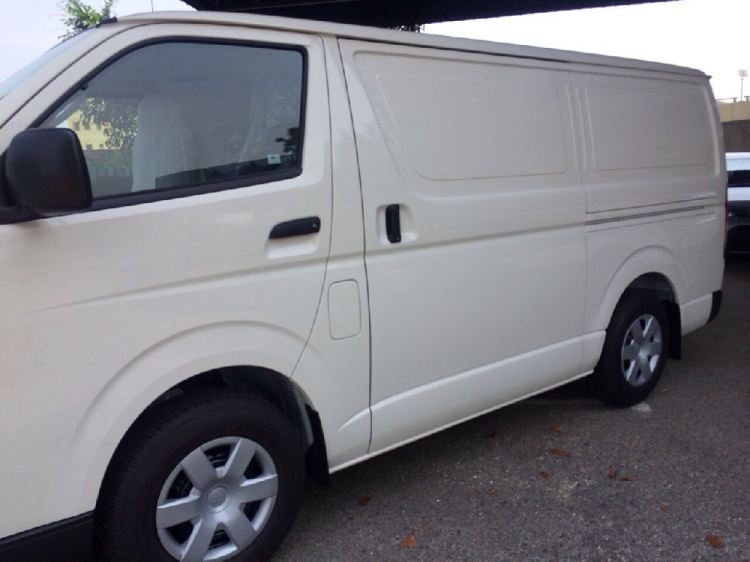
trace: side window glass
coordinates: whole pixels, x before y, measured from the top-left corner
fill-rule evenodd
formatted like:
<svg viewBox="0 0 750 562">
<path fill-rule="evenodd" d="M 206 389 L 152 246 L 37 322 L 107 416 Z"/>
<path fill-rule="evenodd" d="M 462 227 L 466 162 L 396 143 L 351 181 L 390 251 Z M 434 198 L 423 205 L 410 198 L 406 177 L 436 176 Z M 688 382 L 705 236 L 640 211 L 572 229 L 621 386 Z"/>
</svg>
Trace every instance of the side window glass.
<svg viewBox="0 0 750 562">
<path fill-rule="evenodd" d="M 95 200 L 132 193 L 163 190 L 204 185 L 219 188 L 222 183 L 246 178 L 248 184 L 270 181 L 300 173 L 304 58 L 298 50 L 271 47 L 175 42 L 142 47 L 122 57 L 100 72 L 60 105 L 40 126 L 71 128 L 79 137 L 89 169 Z"/>
</svg>

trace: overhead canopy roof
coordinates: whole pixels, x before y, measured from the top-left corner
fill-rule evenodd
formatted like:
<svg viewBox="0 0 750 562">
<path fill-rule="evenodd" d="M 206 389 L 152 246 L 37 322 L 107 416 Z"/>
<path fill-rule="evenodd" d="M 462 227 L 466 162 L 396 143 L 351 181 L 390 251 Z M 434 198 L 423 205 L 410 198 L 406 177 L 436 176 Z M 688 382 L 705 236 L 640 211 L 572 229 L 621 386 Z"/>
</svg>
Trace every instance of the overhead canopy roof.
<svg viewBox="0 0 750 562">
<path fill-rule="evenodd" d="M 259 13 L 263 14 L 386 27 L 505 16 L 554 11 L 643 3 L 644 0 L 182 0 L 198 10 L 210 10 Z"/>
</svg>

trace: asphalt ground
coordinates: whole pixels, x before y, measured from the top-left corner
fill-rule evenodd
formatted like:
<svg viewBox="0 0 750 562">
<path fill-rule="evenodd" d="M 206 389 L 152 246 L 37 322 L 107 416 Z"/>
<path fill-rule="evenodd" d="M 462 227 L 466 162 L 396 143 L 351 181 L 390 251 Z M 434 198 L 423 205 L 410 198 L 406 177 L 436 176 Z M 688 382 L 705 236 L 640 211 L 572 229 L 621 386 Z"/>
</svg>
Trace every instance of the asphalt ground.
<svg viewBox="0 0 750 562">
<path fill-rule="evenodd" d="M 750 560 L 750 258 L 729 260 L 725 274 L 723 308 L 717 321 L 683 339 L 683 360 L 669 362 L 658 387 L 645 403 L 631 409 L 610 409 L 592 397 L 584 380 L 476 419 L 335 474 L 327 487 L 310 482 L 294 527 L 273 561 L 425 560 L 434 561 L 531 560 Z"/>
</svg>

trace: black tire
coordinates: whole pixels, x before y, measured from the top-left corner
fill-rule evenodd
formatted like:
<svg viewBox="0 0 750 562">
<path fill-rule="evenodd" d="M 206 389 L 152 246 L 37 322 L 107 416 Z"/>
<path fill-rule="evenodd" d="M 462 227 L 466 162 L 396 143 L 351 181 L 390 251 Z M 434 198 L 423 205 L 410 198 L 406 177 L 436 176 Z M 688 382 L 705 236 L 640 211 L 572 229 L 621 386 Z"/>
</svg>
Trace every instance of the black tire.
<svg viewBox="0 0 750 562">
<path fill-rule="evenodd" d="M 608 404 L 619 407 L 629 407 L 643 401 L 652 391 L 660 379 L 666 360 L 669 344 L 669 325 L 665 310 L 661 302 L 649 291 L 631 290 L 626 293 L 616 307 L 608 327 L 601 357 L 593 375 L 594 387 L 601 398 Z M 623 360 L 623 347 L 631 325 L 645 315 L 651 315 L 658 323 L 660 332 L 661 350 L 653 368 L 649 367 L 653 374 L 644 382 L 637 384 L 627 381 L 625 373 L 631 362 Z"/>
<path fill-rule="evenodd" d="M 175 558 L 163 546 L 156 529 L 156 508 L 162 488 L 180 462 L 199 447 L 216 439 L 232 436 L 249 439 L 263 447 L 273 460 L 278 477 L 278 486 L 275 501 L 265 524 L 256 537 L 248 546 L 231 557 L 232 562 L 266 561 L 278 547 L 291 526 L 300 503 L 305 481 L 304 458 L 299 435 L 279 411 L 265 402 L 254 397 L 234 394 L 224 391 L 208 391 L 175 398 L 145 415 L 119 449 L 106 476 L 101 497 L 96 512 L 97 560 L 113 562 L 173 562 Z"/>
</svg>

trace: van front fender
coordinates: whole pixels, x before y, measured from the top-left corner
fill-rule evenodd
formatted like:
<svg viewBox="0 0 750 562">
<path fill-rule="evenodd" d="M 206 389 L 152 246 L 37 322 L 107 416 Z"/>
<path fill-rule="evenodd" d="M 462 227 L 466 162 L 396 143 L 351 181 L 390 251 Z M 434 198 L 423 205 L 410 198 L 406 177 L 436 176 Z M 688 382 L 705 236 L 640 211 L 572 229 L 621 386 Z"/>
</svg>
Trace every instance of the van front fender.
<svg viewBox="0 0 750 562">
<path fill-rule="evenodd" d="M 112 376 L 86 411 L 76 429 L 71 446 L 67 474 L 59 476 L 67 485 L 61 489 L 71 496 L 60 500 L 68 505 L 79 505 L 79 513 L 90 511 L 95 507 L 101 484 L 109 463 L 123 437 L 140 415 L 158 398 L 178 384 L 198 374 L 224 367 L 235 366 L 263 367 L 290 376 L 306 342 L 298 335 L 271 325 L 246 322 L 227 322 L 198 327 L 175 335 L 148 348 Z"/>
</svg>

